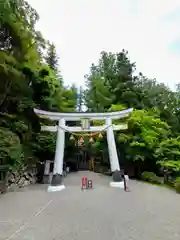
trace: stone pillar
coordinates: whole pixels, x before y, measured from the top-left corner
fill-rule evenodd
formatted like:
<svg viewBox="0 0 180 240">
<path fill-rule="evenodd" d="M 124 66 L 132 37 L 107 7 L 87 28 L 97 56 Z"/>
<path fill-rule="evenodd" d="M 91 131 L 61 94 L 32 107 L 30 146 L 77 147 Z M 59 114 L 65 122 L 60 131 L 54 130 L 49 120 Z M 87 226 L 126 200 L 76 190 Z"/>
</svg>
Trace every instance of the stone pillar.
<svg viewBox="0 0 180 240">
<path fill-rule="evenodd" d="M 45 163 L 44 175 L 49 175 L 50 171 L 50 161 L 48 160 L 46 160 Z"/>
<path fill-rule="evenodd" d="M 64 119 L 60 119 L 57 133 L 56 150 L 55 155 L 54 166 L 53 175 L 50 188 L 49 190 L 52 191 L 56 191 L 61 190 L 65 188 L 63 184 L 62 186 L 63 170 L 64 150 L 65 138 L 65 133 L 63 129 L 62 129 L 64 126 L 65 128 L 65 121 Z M 61 126 L 63 127 L 61 129 L 60 125 Z"/>
<path fill-rule="evenodd" d="M 111 167 L 111 171 L 113 176 L 113 181 L 116 182 L 122 182 L 122 177 L 120 171 L 120 167 L 117 152 L 115 140 L 113 128 L 112 124 L 112 120 L 111 118 L 107 118 L 106 120 L 106 124 L 108 128 L 107 129 L 107 137 L 108 147 L 110 163 Z"/>
<path fill-rule="evenodd" d="M 48 184 L 49 183 L 49 179 L 50 167 L 50 162 L 51 161 L 47 160 L 45 162 L 44 174 L 43 178 L 43 182 L 44 184 Z"/>
</svg>

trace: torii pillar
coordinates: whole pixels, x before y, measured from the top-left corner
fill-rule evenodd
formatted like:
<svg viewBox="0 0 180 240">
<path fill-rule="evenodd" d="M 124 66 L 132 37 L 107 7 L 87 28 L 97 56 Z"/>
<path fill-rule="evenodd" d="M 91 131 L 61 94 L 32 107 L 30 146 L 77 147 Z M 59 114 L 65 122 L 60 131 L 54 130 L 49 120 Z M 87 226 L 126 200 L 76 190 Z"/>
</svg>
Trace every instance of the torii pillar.
<svg viewBox="0 0 180 240">
<path fill-rule="evenodd" d="M 63 176 L 63 163 L 64 159 L 65 137 L 65 131 L 61 128 L 64 127 L 65 127 L 65 119 L 61 118 L 59 121 L 58 127 L 57 130 L 57 135 L 56 148 L 54 164 L 53 175 L 51 183 L 51 185 L 49 188 L 50 191 L 56 191 L 64 189 L 66 187 L 62 184 Z"/>
<path fill-rule="evenodd" d="M 117 151 L 115 140 L 113 128 L 112 124 L 112 120 L 111 118 L 107 118 L 106 121 L 106 125 L 110 127 L 107 128 L 107 138 L 108 146 L 109 156 L 111 168 L 111 170 L 113 178 L 113 182 L 110 183 L 111 186 L 118 186 L 118 184 L 121 188 L 122 176 L 121 178 L 120 166 Z"/>
</svg>

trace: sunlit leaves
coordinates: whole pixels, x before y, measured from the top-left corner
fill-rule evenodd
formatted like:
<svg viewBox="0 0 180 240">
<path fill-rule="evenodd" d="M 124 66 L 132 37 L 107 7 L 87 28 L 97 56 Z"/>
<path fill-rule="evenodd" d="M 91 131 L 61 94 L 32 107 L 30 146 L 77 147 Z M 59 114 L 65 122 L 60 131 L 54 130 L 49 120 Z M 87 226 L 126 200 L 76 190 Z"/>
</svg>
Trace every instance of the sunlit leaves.
<svg viewBox="0 0 180 240">
<path fill-rule="evenodd" d="M 158 162 L 160 165 L 169 169 L 179 171 L 180 169 L 180 137 L 176 137 L 178 138 L 173 138 L 165 139 L 161 142 L 156 151 L 156 156 L 159 160 Z"/>
</svg>

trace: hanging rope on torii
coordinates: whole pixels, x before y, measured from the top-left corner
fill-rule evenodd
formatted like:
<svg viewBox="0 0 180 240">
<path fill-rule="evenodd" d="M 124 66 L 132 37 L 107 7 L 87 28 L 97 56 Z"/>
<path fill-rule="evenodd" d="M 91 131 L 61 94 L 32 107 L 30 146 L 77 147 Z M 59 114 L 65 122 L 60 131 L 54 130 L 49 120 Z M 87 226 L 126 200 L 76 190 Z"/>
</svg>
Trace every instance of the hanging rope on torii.
<svg viewBox="0 0 180 240">
<path fill-rule="evenodd" d="M 89 133 L 72 133 L 70 137 L 70 140 L 74 141 L 76 136 L 78 139 L 78 146 L 82 146 L 84 143 L 84 139 L 85 137 L 89 137 L 89 141 L 91 144 L 94 143 L 94 138 L 98 136 L 99 139 L 102 139 L 103 137 L 102 133 L 100 133 L 104 131 L 110 126 L 108 126 L 103 129 L 101 130 L 103 131 L 92 133 L 93 132 Z M 82 127 L 82 129 L 88 129 L 90 128 Z M 83 124 L 82 125 L 83 127 Z"/>
<path fill-rule="evenodd" d="M 107 130 L 107 128 L 111 127 L 113 125 L 109 125 L 109 126 L 104 127 L 101 131 L 93 133 L 92 132 L 90 133 L 76 133 L 72 132 L 66 128 L 64 128 L 60 126 L 59 127 L 63 129 L 65 131 L 71 133 L 70 139 L 71 141 L 75 141 L 76 140 L 75 137 L 79 138 L 78 139 L 78 146 L 82 146 L 84 143 L 84 139 L 85 137 L 89 137 L 90 138 L 89 141 L 91 144 L 94 143 L 94 139 L 97 135 L 100 140 L 101 138 L 102 140 L 103 136 L 101 132 L 103 132 Z M 82 130 L 86 130 L 90 128 L 89 127 L 85 127 L 82 122 Z M 86 118 L 85 120 L 87 120 Z"/>
<path fill-rule="evenodd" d="M 78 140 L 78 146 L 80 146 L 84 144 L 84 139 L 85 137 L 89 137 L 89 141 L 91 144 L 94 143 L 94 139 L 97 135 L 99 139 L 102 139 L 103 138 L 103 134 L 102 136 L 101 132 L 99 132 L 97 133 L 83 134 L 79 134 L 73 133 L 71 134 L 70 139 L 71 141 L 75 141 L 77 136 Z"/>
</svg>

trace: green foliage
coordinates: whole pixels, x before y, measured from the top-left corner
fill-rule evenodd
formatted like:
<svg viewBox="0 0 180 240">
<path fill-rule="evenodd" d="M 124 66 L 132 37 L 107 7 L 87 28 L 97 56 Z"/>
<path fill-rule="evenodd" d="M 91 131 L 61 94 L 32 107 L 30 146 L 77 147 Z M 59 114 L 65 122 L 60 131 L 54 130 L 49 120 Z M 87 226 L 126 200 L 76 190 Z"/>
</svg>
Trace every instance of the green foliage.
<svg viewBox="0 0 180 240">
<path fill-rule="evenodd" d="M 22 163 L 23 159 L 23 152 L 22 145 L 21 145 L 19 137 L 17 135 L 5 128 L 0 128 L 0 158 L 1 162 L 10 166 L 11 168 L 12 166 L 16 167 Z"/>
<path fill-rule="evenodd" d="M 70 86 L 72 87 L 67 87 L 63 90 L 62 97 L 62 106 L 61 111 L 66 112 L 74 112 L 76 110 L 77 104 L 77 96 L 78 98 L 77 87 L 74 85 Z"/>
<path fill-rule="evenodd" d="M 107 110 L 110 106 L 112 103 L 112 96 L 108 85 L 105 80 L 100 74 L 95 72 L 93 68 L 95 67 L 93 65 L 92 68 L 92 75 L 90 76 L 86 76 L 88 89 L 85 93 L 86 104 L 87 104 L 89 111 L 96 112 L 100 112 L 107 111 Z"/>
<path fill-rule="evenodd" d="M 155 174 L 156 173 L 150 172 L 143 172 L 141 175 L 142 180 L 145 181 L 156 184 L 161 184 L 162 183 L 162 179 Z"/>
<path fill-rule="evenodd" d="M 175 180 L 175 184 L 174 185 L 177 193 L 180 193 L 180 177 L 179 177 Z"/>
<path fill-rule="evenodd" d="M 33 149 L 34 155 L 38 157 L 39 159 L 43 160 L 43 157 L 45 160 L 48 159 L 52 160 L 55 152 L 56 146 L 56 135 L 53 133 L 41 133 L 37 135 L 35 144 L 33 145 Z"/>
<path fill-rule="evenodd" d="M 154 159 L 155 151 L 155 150 L 160 143 L 164 138 L 168 137 L 169 133 L 169 128 L 166 122 L 161 121 L 156 112 L 155 112 L 151 110 L 134 110 L 134 112 L 133 112 L 128 120 L 128 124 L 129 128 L 128 132 L 125 134 L 119 134 L 118 139 L 121 144 L 124 143 L 126 147 L 126 154 L 129 154 L 131 159 L 134 161 L 145 161 L 149 159 L 149 161 L 157 161 Z"/>
<path fill-rule="evenodd" d="M 180 171 L 180 137 L 176 137 L 178 138 L 172 138 L 166 139 L 160 143 L 160 144 L 156 151 L 156 155 L 158 158 L 159 159 L 158 163 L 162 166 L 172 171 Z"/>
<path fill-rule="evenodd" d="M 58 55 L 57 57 L 55 46 L 47 41 L 42 37 L 41 33 L 35 30 L 35 25 L 39 18 L 37 12 L 25 0 L 8 0 L 0 4 L 1 11 L 0 22 L 1 39 L 0 44 L 0 76 L 1 80 L 0 87 L 0 108 L 1 146 L 1 158 L 7 163 L 14 167 L 20 163 L 24 164 L 37 157 L 41 160 L 45 160 L 46 156 L 53 159 L 54 155 L 55 134 L 39 134 L 40 128 L 40 121 L 33 111 L 34 107 L 52 111 L 75 111 L 77 99 L 77 91 L 76 86 L 64 87 L 63 80 L 58 71 Z M 43 50 L 48 50 L 44 58 Z"/>
<path fill-rule="evenodd" d="M 81 86 L 80 89 L 77 95 L 77 108 L 78 112 L 82 112 L 83 110 L 84 102 L 85 92 Z"/>
<path fill-rule="evenodd" d="M 178 172 L 179 170 L 180 172 L 180 161 L 167 160 L 165 161 L 160 161 L 156 162 L 158 163 L 163 167 L 172 171 Z"/>
<path fill-rule="evenodd" d="M 58 57 L 56 52 L 56 48 L 54 44 L 52 44 L 48 43 L 48 45 L 47 56 L 45 58 L 47 63 L 50 68 L 57 72 L 58 72 Z"/>
<path fill-rule="evenodd" d="M 126 108 L 126 106 L 122 104 L 115 104 L 117 105 L 113 104 L 112 104 L 108 110 L 109 112 L 113 112 L 125 110 Z"/>
<path fill-rule="evenodd" d="M 87 106 L 89 111 L 116 111 L 125 109 L 132 106 L 135 109 L 129 118 L 124 121 L 128 123 L 128 130 L 119 132 L 116 133 L 117 144 L 117 148 L 120 153 L 120 160 L 123 166 L 131 164 L 140 172 L 147 170 L 157 172 L 160 165 L 177 171 L 179 168 L 179 145 L 170 146 L 169 142 L 171 138 L 176 139 L 180 132 L 180 119 L 179 108 L 180 104 L 179 100 L 180 95 L 179 86 L 177 86 L 177 91 L 173 92 L 166 86 L 157 82 L 155 79 L 150 79 L 146 77 L 141 73 L 135 76 L 135 64 L 131 62 L 127 51 L 123 50 L 121 52 L 114 54 L 112 53 L 102 52 L 99 60 L 97 64 L 92 64 L 90 72 L 86 77 L 87 88 L 85 97 Z M 122 120 L 117 120 L 112 123 L 121 123 Z M 98 121 L 93 123 L 100 125 L 104 124 Z"/>
</svg>

